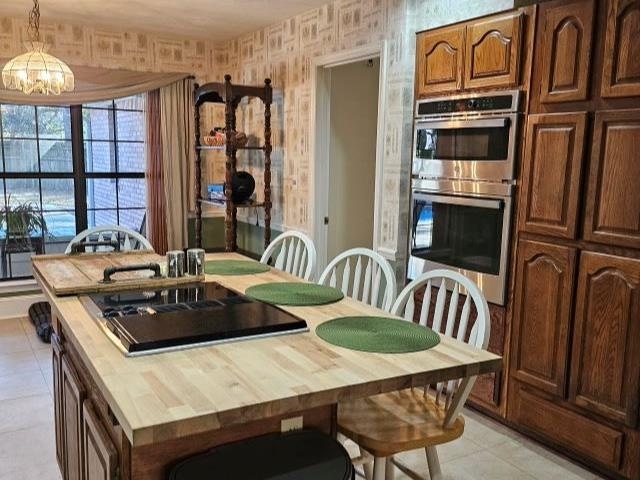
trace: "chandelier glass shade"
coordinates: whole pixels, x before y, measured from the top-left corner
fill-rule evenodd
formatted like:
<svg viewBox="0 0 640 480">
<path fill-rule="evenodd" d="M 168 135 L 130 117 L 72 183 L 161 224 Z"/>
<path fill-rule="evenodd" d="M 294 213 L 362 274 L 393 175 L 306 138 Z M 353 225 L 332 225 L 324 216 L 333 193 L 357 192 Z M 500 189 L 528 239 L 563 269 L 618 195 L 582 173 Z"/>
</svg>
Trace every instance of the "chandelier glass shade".
<svg viewBox="0 0 640 480">
<path fill-rule="evenodd" d="M 39 9 L 38 0 L 34 0 L 34 6 L 29 18 L 29 32 L 32 40 L 26 43 L 28 52 L 11 59 L 4 67 L 2 71 L 2 81 L 6 89 L 19 90 L 26 94 L 58 95 L 65 92 L 74 90 L 74 76 L 70 68 L 62 61 L 46 52 L 46 45 L 40 41 L 39 28 Z"/>
</svg>

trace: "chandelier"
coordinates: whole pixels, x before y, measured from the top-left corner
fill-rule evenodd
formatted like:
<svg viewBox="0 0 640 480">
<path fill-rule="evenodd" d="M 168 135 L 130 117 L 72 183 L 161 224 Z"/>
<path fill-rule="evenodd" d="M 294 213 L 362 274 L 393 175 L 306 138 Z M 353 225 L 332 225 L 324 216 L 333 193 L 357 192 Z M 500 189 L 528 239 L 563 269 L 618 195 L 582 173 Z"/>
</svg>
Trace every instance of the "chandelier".
<svg viewBox="0 0 640 480">
<path fill-rule="evenodd" d="M 38 0 L 34 0 L 34 6 L 29 16 L 29 26 L 28 31 L 30 39 L 25 45 L 29 51 L 10 60 L 4 67 L 2 71 L 2 80 L 6 89 L 19 90 L 28 95 L 33 93 L 47 95 L 58 95 L 64 91 L 74 91 L 74 75 L 68 66 L 56 57 L 46 53 L 46 45 L 40 40 L 39 25 L 40 14 Z"/>
</svg>

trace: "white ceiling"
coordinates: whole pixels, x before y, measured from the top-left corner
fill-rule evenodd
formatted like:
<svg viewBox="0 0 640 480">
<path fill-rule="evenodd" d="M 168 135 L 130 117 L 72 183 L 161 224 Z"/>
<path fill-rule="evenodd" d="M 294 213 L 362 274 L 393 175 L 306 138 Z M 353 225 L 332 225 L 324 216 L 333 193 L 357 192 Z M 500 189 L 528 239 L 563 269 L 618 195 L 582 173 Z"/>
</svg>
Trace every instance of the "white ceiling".
<svg viewBox="0 0 640 480">
<path fill-rule="evenodd" d="M 40 0 L 41 24 L 56 22 L 102 27 L 117 30 L 153 32 L 183 37 L 203 38 L 218 42 L 234 38 L 245 33 L 251 32 L 325 4 L 330 0 Z M 33 4 L 32 0 L 0 0 L 0 16 L 24 17 L 26 23 Z"/>
</svg>

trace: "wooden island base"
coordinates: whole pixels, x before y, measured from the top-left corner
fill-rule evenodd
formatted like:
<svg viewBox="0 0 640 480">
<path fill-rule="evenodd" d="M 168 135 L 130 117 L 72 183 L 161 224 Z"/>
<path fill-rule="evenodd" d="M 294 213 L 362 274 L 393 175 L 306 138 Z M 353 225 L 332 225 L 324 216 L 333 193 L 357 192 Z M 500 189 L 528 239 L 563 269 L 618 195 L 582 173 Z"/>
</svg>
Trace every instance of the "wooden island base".
<svg viewBox="0 0 640 480">
<path fill-rule="evenodd" d="M 56 413 L 56 437 L 64 440 L 57 442 L 57 457 L 61 470 L 68 473 L 62 477 L 71 480 L 167 480 L 170 469 L 179 461 L 217 446 L 282 430 L 281 420 L 303 416 L 303 428 L 319 430 L 332 436 L 336 436 L 337 404 L 329 405 L 245 423 L 240 423 L 220 429 L 151 444 L 133 447 L 110 410 L 107 403 L 71 343 L 64 341 L 64 332 L 59 322 L 54 322 L 55 338 L 53 342 L 54 394 Z"/>
</svg>

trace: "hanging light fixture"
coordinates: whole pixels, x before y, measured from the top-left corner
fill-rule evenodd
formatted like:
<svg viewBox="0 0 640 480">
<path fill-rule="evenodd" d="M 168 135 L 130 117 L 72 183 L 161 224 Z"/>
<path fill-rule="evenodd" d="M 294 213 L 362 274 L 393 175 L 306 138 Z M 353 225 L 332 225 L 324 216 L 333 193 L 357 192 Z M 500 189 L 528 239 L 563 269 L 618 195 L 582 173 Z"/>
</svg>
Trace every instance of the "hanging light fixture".
<svg viewBox="0 0 640 480">
<path fill-rule="evenodd" d="M 40 40 L 39 25 L 40 14 L 38 0 L 34 0 L 34 6 L 29 16 L 29 26 L 28 30 L 30 41 L 24 43 L 29 51 L 10 60 L 4 67 L 2 71 L 2 80 L 6 89 L 20 90 L 28 95 L 33 93 L 47 95 L 58 95 L 64 91 L 74 91 L 74 75 L 68 66 L 57 58 L 46 53 L 46 45 Z"/>
</svg>

